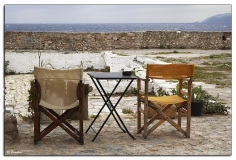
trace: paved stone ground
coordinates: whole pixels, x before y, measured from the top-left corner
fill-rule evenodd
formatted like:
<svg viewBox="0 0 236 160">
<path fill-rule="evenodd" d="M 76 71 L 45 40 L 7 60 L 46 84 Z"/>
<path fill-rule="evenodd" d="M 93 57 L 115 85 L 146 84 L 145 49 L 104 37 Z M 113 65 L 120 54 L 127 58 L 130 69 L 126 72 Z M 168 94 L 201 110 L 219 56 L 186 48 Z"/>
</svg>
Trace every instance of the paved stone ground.
<svg viewBox="0 0 236 160">
<path fill-rule="evenodd" d="M 58 128 L 48 135 L 35 145 L 33 142 L 33 123 L 27 123 L 20 121 L 18 125 L 20 136 L 19 141 L 11 144 L 5 144 L 5 155 L 231 155 L 232 153 L 231 116 L 212 116 L 192 117 L 191 126 L 191 138 L 186 138 L 174 128 L 166 122 L 157 130 L 152 133 L 147 139 L 143 139 L 141 134 L 136 134 L 136 118 L 131 115 L 123 115 L 122 118 L 127 127 L 130 132 L 136 139 L 135 141 L 125 133 L 123 133 L 112 118 L 108 120 L 108 122 L 104 127 L 94 142 L 91 142 L 95 134 L 91 129 L 85 136 L 85 145 L 80 145 L 72 138 L 65 133 L 62 129 Z M 102 121 L 103 115 L 95 124 L 95 130 L 97 130 Z M 87 129 L 92 120 L 86 120 L 84 123 L 84 128 Z M 79 123 L 77 121 L 70 122 L 73 124 Z"/>
<path fill-rule="evenodd" d="M 131 139 L 128 134 L 122 132 L 112 117 L 108 121 L 95 141 L 91 142 L 95 134 L 91 129 L 85 136 L 84 145 L 80 145 L 59 127 L 45 137 L 35 145 L 33 142 L 33 123 L 28 121 L 23 121 L 19 116 L 19 114 L 25 114 L 27 109 L 27 101 L 29 85 L 29 81 L 34 77 L 31 75 L 16 75 L 5 77 L 6 91 L 5 104 L 15 104 L 14 112 L 17 117 L 18 123 L 18 127 L 20 139 L 16 142 L 4 144 L 4 155 L 225 155 L 227 156 L 232 155 L 232 119 L 231 114 L 226 116 L 218 115 L 211 115 L 191 118 L 191 138 L 186 138 L 166 121 L 159 128 L 149 135 L 147 139 L 143 139 L 142 134 L 137 134 L 136 127 L 137 126 L 136 113 L 130 114 L 122 114 L 122 108 L 129 108 L 135 112 L 136 112 L 136 97 L 124 97 L 117 107 L 117 109 L 130 133 L 137 139 L 135 140 Z M 102 99 L 93 92 L 89 96 L 89 115 L 95 115 L 103 103 Z M 109 111 L 105 110 L 95 123 L 94 130 L 98 130 Z M 86 130 L 92 121 L 92 118 L 84 121 L 84 132 Z M 78 123 L 78 121 L 74 120 L 69 122 L 73 124 L 73 125 Z M 115 96 L 113 100 L 118 99 Z M 41 128 L 45 127 L 44 123 Z"/>
</svg>

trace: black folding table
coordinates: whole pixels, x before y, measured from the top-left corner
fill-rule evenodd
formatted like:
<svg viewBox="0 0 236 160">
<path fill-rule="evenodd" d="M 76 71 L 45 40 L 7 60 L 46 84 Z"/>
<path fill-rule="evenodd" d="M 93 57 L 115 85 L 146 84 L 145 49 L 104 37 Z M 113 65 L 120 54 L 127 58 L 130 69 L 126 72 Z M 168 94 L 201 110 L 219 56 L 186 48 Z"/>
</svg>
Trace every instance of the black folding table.
<svg viewBox="0 0 236 160">
<path fill-rule="evenodd" d="M 134 139 L 135 139 L 129 132 L 121 118 L 116 110 L 116 108 L 122 98 L 127 90 L 130 86 L 133 81 L 133 80 L 137 78 L 136 76 L 128 75 L 123 75 L 122 72 L 91 72 L 87 74 L 89 75 L 100 94 L 103 100 L 104 100 L 104 104 L 86 131 L 86 133 L 87 133 L 94 123 L 101 112 L 105 106 L 107 106 L 110 112 L 109 114 L 96 134 L 92 141 L 94 141 L 107 121 L 111 115 L 113 116 L 116 122 L 121 129 L 124 133 L 128 133 L 131 138 Z M 117 102 L 116 102 L 114 106 L 110 99 L 116 89 L 122 80 L 130 80 L 124 91 L 122 93 Z M 116 80 L 117 82 L 109 96 L 108 96 L 101 83 L 99 82 L 102 80 Z M 119 122 L 120 120 L 120 124 Z"/>
</svg>

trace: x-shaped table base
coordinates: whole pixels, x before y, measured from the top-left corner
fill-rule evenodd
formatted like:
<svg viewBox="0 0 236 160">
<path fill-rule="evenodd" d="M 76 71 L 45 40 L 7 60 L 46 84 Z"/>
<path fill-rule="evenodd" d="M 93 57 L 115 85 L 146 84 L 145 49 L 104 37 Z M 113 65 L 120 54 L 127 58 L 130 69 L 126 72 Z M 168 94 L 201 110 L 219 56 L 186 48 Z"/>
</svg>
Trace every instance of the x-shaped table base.
<svg viewBox="0 0 236 160">
<path fill-rule="evenodd" d="M 86 133 L 87 133 L 94 123 L 105 106 L 107 106 L 110 112 L 109 114 L 96 134 L 92 141 L 94 141 L 100 132 L 111 115 L 112 115 L 116 122 L 120 128 L 124 133 L 128 133 L 131 138 L 135 140 L 135 139 L 130 133 L 126 127 L 124 123 L 119 115 L 116 110 L 116 108 L 122 98 L 127 90 L 130 86 L 134 79 L 135 78 L 131 78 L 129 83 L 122 94 L 121 95 L 118 100 L 115 104 L 116 105 L 113 105 L 110 99 L 116 89 L 120 83 L 123 78 L 122 77 L 118 78 L 115 79 L 118 80 L 118 81 L 114 88 L 109 96 L 107 94 L 100 82 L 100 79 L 93 76 L 89 74 L 92 80 L 95 85 L 101 96 L 104 101 L 104 103 L 102 107 L 86 131 Z M 126 79 L 128 79 L 127 77 Z M 115 80 L 114 78 L 113 80 Z M 95 81 L 96 79 L 96 83 Z M 120 124 L 119 122 L 120 120 Z"/>
</svg>

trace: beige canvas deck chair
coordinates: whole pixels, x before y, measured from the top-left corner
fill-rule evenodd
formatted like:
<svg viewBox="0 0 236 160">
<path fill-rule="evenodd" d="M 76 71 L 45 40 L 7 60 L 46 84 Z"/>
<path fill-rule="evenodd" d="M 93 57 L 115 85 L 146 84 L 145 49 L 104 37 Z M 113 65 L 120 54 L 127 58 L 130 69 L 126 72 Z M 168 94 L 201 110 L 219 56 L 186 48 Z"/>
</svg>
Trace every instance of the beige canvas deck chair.
<svg viewBox="0 0 236 160">
<path fill-rule="evenodd" d="M 34 67 L 35 85 L 35 106 L 34 113 L 35 111 L 34 120 L 34 143 L 36 143 L 58 126 L 59 126 L 64 130 L 77 141 L 81 144 L 85 143 L 84 142 L 83 137 L 83 111 L 82 113 L 83 106 L 82 106 L 84 99 L 84 85 L 82 82 L 83 69 L 79 68 L 80 69 L 58 70 L 48 69 L 44 68 Z M 41 131 L 40 130 L 40 116 L 41 112 L 48 116 L 52 120 L 51 124 Z M 69 123 L 65 120 L 69 117 L 74 114 L 79 114 L 79 130 L 76 129 Z M 64 110 L 64 112 L 60 115 L 54 110 Z"/>
<path fill-rule="evenodd" d="M 179 131 L 185 135 L 186 137 L 190 137 L 190 129 L 191 107 L 191 98 L 192 82 L 194 74 L 194 65 L 190 64 L 147 64 L 146 79 L 137 78 L 137 88 L 138 94 L 137 92 L 138 108 L 138 133 L 141 133 L 143 130 L 143 137 L 146 139 L 148 135 L 152 132 L 164 122 L 167 121 Z M 178 95 L 164 96 L 148 96 L 148 92 L 149 84 L 150 79 L 174 80 L 179 80 Z M 183 111 L 185 114 L 187 119 L 187 123 L 185 129 L 181 125 L 181 120 Z M 151 107 L 157 114 L 150 119 L 148 119 L 148 108 Z M 178 111 L 178 123 L 171 119 L 170 115 L 174 114 Z M 187 89 L 183 90 L 183 81 L 187 81 Z M 142 86 L 141 85 L 141 81 L 144 81 L 145 85 L 143 91 L 141 90 Z M 141 113 L 145 114 L 144 115 L 144 120 L 145 121 L 141 122 Z M 159 121 L 155 124 L 154 121 Z M 143 108 L 141 104 L 144 104 Z M 161 115 L 161 119 L 157 119 L 160 117 Z"/>
</svg>

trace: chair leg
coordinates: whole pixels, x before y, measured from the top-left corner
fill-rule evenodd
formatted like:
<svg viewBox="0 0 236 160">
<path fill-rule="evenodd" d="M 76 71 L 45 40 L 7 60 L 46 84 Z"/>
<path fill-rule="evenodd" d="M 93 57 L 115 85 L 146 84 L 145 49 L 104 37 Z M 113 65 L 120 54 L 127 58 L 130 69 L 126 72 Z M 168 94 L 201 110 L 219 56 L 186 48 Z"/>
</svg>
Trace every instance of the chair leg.
<svg viewBox="0 0 236 160">
<path fill-rule="evenodd" d="M 182 114 L 181 110 L 179 108 L 178 110 L 178 125 L 181 127 Z"/>
<path fill-rule="evenodd" d="M 79 107 L 79 132 L 80 142 L 78 142 L 82 145 L 84 144 L 84 140 L 83 133 L 84 135 L 83 130 L 83 116 L 82 107 Z"/>
<path fill-rule="evenodd" d="M 38 106 L 36 110 L 35 108 L 34 126 L 34 142 L 35 144 L 39 141 L 38 136 L 40 133 L 40 113 L 38 109 Z"/>
<path fill-rule="evenodd" d="M 143 138 L 146 139 L 147 138 L 147 134 L 148 122 L 147 123 L 148 115 L 148 108 L 147 104 L 145 104 L 144 109 L 144 127 Z"/>
<path fill-rule="evenodd" d="M 76 129 L 65 120 L 72 115 L 76 110 L 78 114 L 79 109 L 78 109 L 79 107 L 70 110 L 66 110 L 63 114 L 59 116 L 56 112 L 50 109 L 46 109 L 46 108 L 41 107 L 37 110 L 40 112 L 35 112 L 35 119 L 34 123 L 35 127 L 34 134 L 34 143 L 36 143 L 58 126 L 59 126 L 63 129 L 77 141 L 81 144 L 83 144 L 84 143 L 83 138 L 83 126 L 81 128 L 81 124 L 83 125 L 83 121 L 80 121 L 80 129 L 79 131 Z M 45 128 L 40 133 L 40 116 L 39 116 L 41 111 L 52 120 L 52 123 Z M 82 119 L 84 118 L 80 116 Z M 81 111 L 80 113 L 82 113 Z"/>
<path fill-rule="evenodd" d="M 191 119 L 191 103 L 188 103 L 187 116 L 187 132 L 186 137 L 189 138 L 190 138 L 190 125 L 191 121 L 190 123 Z"/>
<path fill-rule="evenodd" d="M 138 77 L 137 82 L 137 130 L 138 132 L 141 127 L 141 110 L 140 112 L 141 106 L 141 102 L 140 97 L 141 99 L 140 92 L 139 94 L 141 87 L 141 81 Z"/>
<path fill-rule="evenodd" d="M 40 133 L 40 113 L 39 106 L 40 108 L 39 103 L 39 95 L 40 89 L 39 84 L 37 80 L 38 79 L 35 79 L 34 86 L 35 91 L 35 95 L 34 100 L 35 100 L 34 105 L 35 105 L 34 110 L 34 141 L 35 145 L 39 140 L 38 137 Z"/>
<path fill-rule="evenodd" d="M 137 130 L 139 131 L 141 127 L 141 110 L 140 112 L 141 104 L 141 103 L 138 99 L 138 102 L 137 107 L 138 105 L 137 110 Z"/>
</svg>

